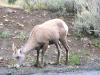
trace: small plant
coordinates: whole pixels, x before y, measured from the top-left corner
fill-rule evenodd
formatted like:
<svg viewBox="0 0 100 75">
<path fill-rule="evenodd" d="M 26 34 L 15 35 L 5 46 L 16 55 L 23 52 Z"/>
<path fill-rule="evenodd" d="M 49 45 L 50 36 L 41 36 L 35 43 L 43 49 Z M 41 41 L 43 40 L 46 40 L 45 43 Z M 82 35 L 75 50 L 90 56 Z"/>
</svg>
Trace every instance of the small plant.
<svg viewBox="0 0 100 75">
<path fill-rule="evenodd" d="M 23 32 L 20 32 L 17 37 L 18 38 L 21 40 L 25 40 L 26 36 L 27 35 Z"/>
<path fill-rule="evenodd" d="M 100 46 L 100 39 L 94 39 L 93 42 L 94 45 L 96 46 Z"/>
<path fill-rule="evenodd" d="M 96 64 L 96 68 L 99 69 L 100 69 L 100 64 Z"/>
<path fill-rule="evenodd" d="M 13 4 L 17 1 L 15 0 L 8 0 L 8 1 L 9 4 Z"/>
<path fill-rule="evenodd" d="M 33 5 L 33 9 L 47 9 L 46 3 L 42 2 L 44 1 L 39 0 Z"/>
<path fill-rule="evenodd" d="M 6 31 L 2 31 L 4 32 L 0 32 L 0 37 L 3 38 L 8 38 L 10 35 L 10 33 Z"/>
<path fill-rule="evenodd" d="M 84 37 L 84 35 L 80 32 L 75 31 L 74 35 L 78 38 Z"/>
<path fill-rule="evenodd" d="M 49 10 L 53 11 L 57 11 L 64 8 L 65 2 L 65 0 L 48 0 L 47 5 Z"/>
<path fill-rule="evenodd" d="M 69 64 L 74 65 L 79 65 L 80 63 L 80 57 L 78 53 L 70 53 L 69 56 Z"/>
<path fill-rule="evenodd" d="M 28 11 L 34 10 L 33 9 L 33 2 L 30 0 L 23 0 L 23 8 L 27 10 Z"/>
</svg>

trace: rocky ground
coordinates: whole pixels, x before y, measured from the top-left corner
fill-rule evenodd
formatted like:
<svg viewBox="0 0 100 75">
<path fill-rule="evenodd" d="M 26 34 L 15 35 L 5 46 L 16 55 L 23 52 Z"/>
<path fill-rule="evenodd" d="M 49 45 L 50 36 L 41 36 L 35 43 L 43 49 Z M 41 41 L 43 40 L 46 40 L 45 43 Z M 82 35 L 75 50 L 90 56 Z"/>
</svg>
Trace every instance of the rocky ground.
<svg viewBox="0 0 100 75">
<path fill-rule="evenodd" d="M 63 73 L 63 75 L 67 74 L 67 71 L 69 74 L 67 75 L 70 75 L 71 70 L 76 72 L 76 70 L 80 71 L 95 70 L 100 70 L 100 61 L 99 56 L 100 58 L 100 52 L 99 47 L 94 47 L 96 46 L 92 45 L 92 39 L 91 39 L 87 37 L 77 38 L 73 33 L 73 28 L 74 16 L 68 16 L 64 17 L 60 16 L 57 16 L 57 14 L 46 10 L 34 10 L 31 12 L 27 12 L 21 9 L 10 8 L 6 8 L 0 7 L 0 75 L 39 75 L 42 73 L 47 75 L 48 72 L 48 75 L 49 75 L 53 73 L 55 75 L 55 73 L 59 74 Z M 34 26 L 35 25 L 43 23 L 43 22 L 54 18 L 60 18 L 64 20 L 67 24 L 69 28 L 68 45 L 69 43 L 70 49 L 69 54 L 72 52 L 78 53 L 80 57 L 80 64 L 74 65 L 75 66 L 70 65 L 70 64 L 66 66 L 64 64 L 63 66 L 64 62 L 65 51 L 62 48 L 61 53 L 62 57 L 61 58 L 61 65 L 49 65 L 55 62 L 57 54 L 55 46 L 52 45 L 47 51 L 45 55 L 45 59 L 47 64 L 48 62 L 47 66 L 41 69 L 42 68 L 29 67 L 35 63 L 36 53 L 36 51 L 33 51 L 27 55 L 26 62 L 25 60 L 24 67 L 19 68 L 18 70 L 14 68 L 10 68 L 10 64 L 11 65 L 15 64 L 15 62 L 12 57 L 12 54 L 13 52 L 11 47 L 13 42 L 14 42 L 17 47 L 19 48 L 23 45 L 24 45 L 28 37 L 29 33 Z M 85 75 L 83 74 L 75 74 L 78 75 Z M 97 73 L 99 72 L 95 72 Z M 74 75 L 73 73 L 72 75 Z M 96 74 L 98 75 L 100 74 Z"/>
</svg>

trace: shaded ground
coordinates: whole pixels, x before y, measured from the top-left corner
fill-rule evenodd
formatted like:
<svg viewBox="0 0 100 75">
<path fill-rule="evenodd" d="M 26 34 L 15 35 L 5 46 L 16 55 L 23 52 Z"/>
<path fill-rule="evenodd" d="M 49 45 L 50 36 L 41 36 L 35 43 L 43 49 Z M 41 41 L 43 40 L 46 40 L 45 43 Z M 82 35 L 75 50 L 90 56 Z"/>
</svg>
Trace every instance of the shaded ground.
<svg viewBox="0 0 100 75">
<path fill-rule="evenodd" d="M 2 8 L 1 6 L 0 11 L 0 32 L 7 32 L 6 36 L 6 38 L 4 33 L 2 36 L 1 38 L 0 36 L 0 67 L 0 74 L 5 74 L 10 72 L 11 73 L 14 75 L 26 74 L 27 75 L 33 75 L 33 73 L 40 73 L 37 75 L 39 75 L 44 72 L 48 73 L 50 72 L 52 75 L 52 72 L 58 73 L 61 72 L 59 71 L 64 72 L 64 75 L 68 73 L 65 72 L 67 72 L 75 70 L 94 70 L 100 70 L 100 63 L 99 59 L 100 55 L 100 51 L 99 48 L 92 46 L 89 45 L 91 41 L 91 39 L 87 38 L 81 38 L 81 40 L 77 38 L 77 37 L 73 35 L 73 26 L 74 16 L 67 16 L 63 18 L 64 17 L 58 17 L 56 14 L 49 11 L 43 10 L 35 10 L 30 13 L 20 9 L 18 9 Z M 70 51 L 68 52 L 76 52 L 80 54 L 81 61 L 80 65 L 74 66 L 64 66 L 66 65 L 57 66 L 49 65 L 42 69 L 40 69 L 32 67 L 27 67 L 29 66 L 33 64 L 34 64 L 36 55 L 36 51 L 34 51 L 27 55 L 26 61 L 25 63 L 25 67 L 23 67 L 19 70 L 13 69 L 8 68 L 8 65 L 13 65 L 11 64 L 15 63 L 12 58 L 12 55 L 13 51 L 11 50 L 11 46 L 14 41 L 16 45 L 19 49 L 26 41 L 30 31 L 36 24 L 40 24 L 47 20 L 48 20 L 55 18 L 59 18 L 64 19 L 64 21 L 68 24 L 69 28 L 69 32 L 70 36 L 68 36 L 68 42 L 70 47 Z M 46 53 L 45 57 L 46 63 L 51 63 L 55 62 L 57 54 L 56 50 L 54 46 L 51 46 Z M 61 62 L 63 65 L 64 59 L 65 53 L 63 49 L 62 48 L 61 54 L 62 53 Z M 2 58 L 3 56 L 3 60 Z M 10 75 L 9 73 L 8 75 Z M 47 74 L 49 75 L 51 74 Z"/>
</svg>

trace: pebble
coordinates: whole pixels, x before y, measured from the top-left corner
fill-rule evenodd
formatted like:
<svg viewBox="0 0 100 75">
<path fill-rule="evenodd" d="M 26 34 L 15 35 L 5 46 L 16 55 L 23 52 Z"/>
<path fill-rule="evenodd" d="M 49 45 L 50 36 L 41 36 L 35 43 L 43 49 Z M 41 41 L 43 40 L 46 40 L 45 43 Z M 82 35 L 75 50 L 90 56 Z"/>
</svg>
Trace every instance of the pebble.
<svg viewBox="0 0 100 75">
<path fill-rule="evenodd" d="M 20 68 L 20 65 L 19 64 L 16 64 L 12 65 L 8 65 L 8 68 L 18 68 L 16 69 Z"/>
<path fill-rule="evenodd" d="M 10 20 L 6 19 L 4 21 L 8 22 Z"/>
<path fill-rule="evenodd" d="M 19 26 L 24 27 L 24 25 L 19 23 L 18 24 Z"/>
<path fill-rule="evenodd" d="M 2 57 L 0 57 L 0 61 L 1 61 L 5 58 Z"/>
<path fill-rule="evenodd" d="M 0 26 L 4 25 L 2 24 L 4 23 L 0 23 Z"/>
</svg>

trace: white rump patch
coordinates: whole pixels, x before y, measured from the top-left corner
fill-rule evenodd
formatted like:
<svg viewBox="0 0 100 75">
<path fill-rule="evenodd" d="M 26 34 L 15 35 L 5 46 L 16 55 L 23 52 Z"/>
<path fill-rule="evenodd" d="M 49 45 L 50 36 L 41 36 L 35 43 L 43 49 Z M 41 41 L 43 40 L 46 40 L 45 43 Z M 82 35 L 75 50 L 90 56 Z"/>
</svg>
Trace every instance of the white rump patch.
<svg viewBox="0 0 100 75">
<path fill-rule="evenodd" d="M 64 27 L 66 32 L 66 36 L 68 33 L 68 27 L 66 23 L 62 21 Z"/>
</svg>

